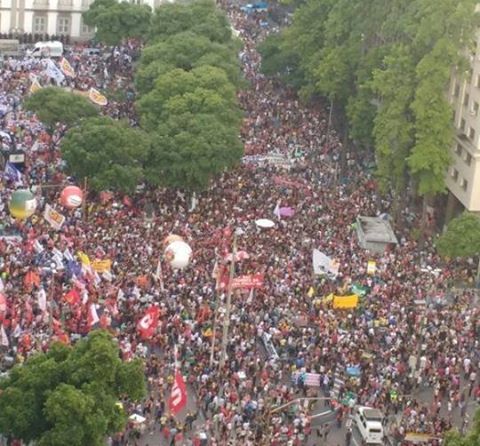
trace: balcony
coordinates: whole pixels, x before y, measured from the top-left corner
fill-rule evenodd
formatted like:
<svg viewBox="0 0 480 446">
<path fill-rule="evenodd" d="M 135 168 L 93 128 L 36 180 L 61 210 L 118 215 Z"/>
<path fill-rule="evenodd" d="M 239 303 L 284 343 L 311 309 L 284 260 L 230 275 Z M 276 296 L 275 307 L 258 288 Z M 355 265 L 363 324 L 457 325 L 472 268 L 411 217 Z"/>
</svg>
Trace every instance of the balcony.
<svg viewBox="0 0 480 446">
<path fill-rule="evenodd" d="M 57 7 L 58 10 L 61 11 L 71 11 L 73 8 L 74 7 L 73 0 L 58 0 Z"/>
</svg>

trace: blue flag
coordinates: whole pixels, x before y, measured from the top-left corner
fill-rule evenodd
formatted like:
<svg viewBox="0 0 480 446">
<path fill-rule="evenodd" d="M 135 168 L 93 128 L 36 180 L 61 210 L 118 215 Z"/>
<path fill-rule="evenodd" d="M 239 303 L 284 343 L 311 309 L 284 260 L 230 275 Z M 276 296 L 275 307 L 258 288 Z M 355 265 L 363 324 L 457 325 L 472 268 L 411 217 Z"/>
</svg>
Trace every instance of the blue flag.
<svg viewBox="0 0 480 446">
<path fill-rule="evenodd" d="M 5 167 L 4 174 L 7 179 L 16 183 L 22 182 L 22 175 L 20 171 L 11 163 L 10 162 L 6 162 Z"/>
</svg>

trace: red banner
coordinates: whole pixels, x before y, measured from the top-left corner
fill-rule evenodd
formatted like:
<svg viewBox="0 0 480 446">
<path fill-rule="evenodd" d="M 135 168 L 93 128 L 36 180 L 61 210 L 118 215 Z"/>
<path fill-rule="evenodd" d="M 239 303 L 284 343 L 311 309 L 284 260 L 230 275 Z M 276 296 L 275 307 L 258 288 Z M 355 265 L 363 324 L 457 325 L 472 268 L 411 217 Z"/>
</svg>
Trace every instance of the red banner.
<svg viewBox="0 0 480 446">
<path fill-rule="evenodd" d="M 186 406 L 188 397 L 187 394 L 186 385 L 184 379 L 182 375 L 179 371 L 175 371 L 175 378 L 172 389 L 170 397 L 168 401 L 168 406 L 171 413 L 175 416 Z"/>
<path fill-rule="evenodd" d="M 142 339 L 147 339 L 152 337 L 159 324 L 159 308 L 156 306 L 150 306 L 147 310 L 144 316 L 138 321 L 137 325 L 137 329 Z"/>
<path fill-rule="evenodd" d="M 259 288 L 263 287 L 264 281 L 264 274 L 260 273 L 245 275 L 233 278 L 232 285 L 232 289 L 239 289 L 244 288 L 242 289 L 248 288 L 246 289 L 255 288 Z"/>
<path fill-rule="evenodd" d="M 289 188 L 302 189 L 308 189 L 308 187 L 304 184 L 298 181 L 292 180 L 287 177 L 278 176 L 274 176 L 273 178 L 275 186 L 276 185 L 281 186 Z"/>
</svg>

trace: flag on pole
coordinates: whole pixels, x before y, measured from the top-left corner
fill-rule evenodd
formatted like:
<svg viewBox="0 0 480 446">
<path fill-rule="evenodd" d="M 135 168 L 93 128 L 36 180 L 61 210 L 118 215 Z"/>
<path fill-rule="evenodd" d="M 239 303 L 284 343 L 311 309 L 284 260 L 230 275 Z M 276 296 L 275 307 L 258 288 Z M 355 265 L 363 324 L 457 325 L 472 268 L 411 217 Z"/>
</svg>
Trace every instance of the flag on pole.
<svg viewBox="0 0 480 446">
<path fill-rule="evenodd" d="M 281 219 L 280 206 L 280 200 L 278 200 L 273 212 L 273 213 L 279 220 Z"/>
<path fill-rule="evenodd" d="M 95 304 L 91 303 L 88 312 L 87 322 L 90 330 L 95 324 L 99 322 L 99 318 L 97 313 Z"/>
<path fill-rule="evenodd" d="M 183 377 L 180 371 L 176 370 L 175 373 L 175 377 L 170 397 L 168 401 L 169 411 L 175 416 L 186 406 L 188 397 L 187 394 L 186 385 Z"/>
<path fill-rule="evenodd" d="M 20 171 L 11 163 L 7 161 L 5 165 L 4 174 L 7 179 L 11 181 L 15 182 L 15 184 L 23 184 L 22 181 L 22 175 Z"/>
<path fill-rule="evenodd" d="M 75 71 L 69 62 L 64 56 L 60 61 L 59 64 L 60 68 L 64 75 L 68 76 L 69 77 L 74 78 L 76 75 Z"/>
<path fill-rule="evenodd" d="M 137 329 L 142 339 L 147 339 L 152 337 L 156 330 L 158 326 L 159 322 L 159 310 L 158 306 L 152 305 L 147 310 L 143 317 L 138 321 L 137 325 Z"/>
<path fill-rule="evenodd" d="M 65 77 L 61 70 L 60 70 L 52 59 L 48 58 L 43 60 L 44 66 L 45 64 L 45 69 L 44 73 L 49 77 L 54 80 L 58 87 L 65 79 Z"/>
<path fill-rule="evenodd" d="M 46 294 L 45 290 L 42 288 L 41 287 L 37 294 L 38 304 L 39 308 L 44 312 L 45 312 L 47 307 Z"/>
<path fill-rule="evenodd" d="M 0 327 L 0 345 L 7 347 L 9 346 L 9 341 L 2 323 L 2 325 Z"/>
</svg>

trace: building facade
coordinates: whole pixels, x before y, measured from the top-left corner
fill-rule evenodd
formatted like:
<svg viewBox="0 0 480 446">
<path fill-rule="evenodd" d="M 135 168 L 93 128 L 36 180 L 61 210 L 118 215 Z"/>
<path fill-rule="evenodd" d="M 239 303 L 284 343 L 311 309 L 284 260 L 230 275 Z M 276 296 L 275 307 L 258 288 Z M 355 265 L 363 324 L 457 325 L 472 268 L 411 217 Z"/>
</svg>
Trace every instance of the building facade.
<svg viewBox="0 0 480 446">
<path fill-rule="evenodd" d="M 0 0 L 0 33 L 10 38 L 14 38 L 28 34 L 36 36 L 35 41 L 54 36 L 58 37 L 68 36 L 70 40 L 87 40 L 94 36 L 94 30 L 83 23 L 82 12 L 88 9 L 93 0 Z M 140 4 L 148 4 L 153 8 L 160 6 L 161 0 L 130 0 Z"/>
<path fill-rule="evenodd" d="M 454 111 L 455 140 L 451 152 L 452 163 L 447 174 L 446 184 L 450 192 L 463 207 L 472 212 L 480 212 L 480 50 L 479 46 L 480 34 L 476 38 L 476 44 L 469 56 L 471 68 L 467 75 L 460 76 L 454 74 L 450 82 L 449 99 Z"/>
</svg>

